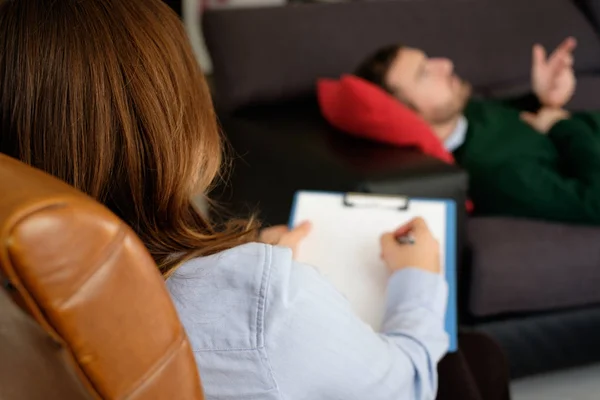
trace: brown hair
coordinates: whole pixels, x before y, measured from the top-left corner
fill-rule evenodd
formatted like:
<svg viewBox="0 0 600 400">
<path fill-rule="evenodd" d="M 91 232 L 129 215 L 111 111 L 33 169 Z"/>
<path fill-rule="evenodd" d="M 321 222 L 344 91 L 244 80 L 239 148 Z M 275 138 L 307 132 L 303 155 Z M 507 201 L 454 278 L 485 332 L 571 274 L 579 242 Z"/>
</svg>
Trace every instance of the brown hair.
<svg viewBox="0 0 600 400">
<path fill-rule="evenodd" d="M 222 142 L 209 92 L 180 20 L 168 6 L 159 0 L 0 0 L 0 151 L 60 178 L 106 205 L 132 227 L 146 245 L 164 275 L 168 276 L 178 265 L 194 257 L 214 254 L 256 238 L 256 225 L 252 220 L 216 226 L 194 208 L 192 197 L 195 193 L 206 193 L 221 168 Z"/>
<path fill-rule="evenodd" d="M 392 64 L 398 55 L 403 46 L 399 44 L 395 44 L 384 47 L 378 50 L 368 57 L 356 70 L 355 75 L 376 85 L 382 88 L 392 95 L 394 91 L 389 86 L 386 81 L 387 74 Z"/>
</svg>

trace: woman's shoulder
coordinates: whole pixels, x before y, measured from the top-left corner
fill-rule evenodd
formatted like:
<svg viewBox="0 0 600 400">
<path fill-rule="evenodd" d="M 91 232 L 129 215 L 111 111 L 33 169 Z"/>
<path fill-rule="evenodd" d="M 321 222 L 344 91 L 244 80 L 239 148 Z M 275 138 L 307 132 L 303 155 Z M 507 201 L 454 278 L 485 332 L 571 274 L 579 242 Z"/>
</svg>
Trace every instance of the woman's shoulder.
<svg viewBox="0 0 600 400">
<path fill-rule="evenodd" d="M 167 286 L 177 310 L 195 351 L 237 349 L 255 349 L 259 346 L 261 323 L 264 307 L 271 283 L 273 271 L 277 274 L 290 269 L 292 264 L 291 250 L 258 243 L 248 243 L 211 256 L 197 258 L 184 263 L 167 281 Z"/>
<path fill-rule="evenodd" d="M 223 281 L 232 288 L 241 287 L 248 289 L 249 282 L 256 282 L 262 285 L 264 280 L 268 275 L 274 264 L 278 267 L 282 264 L 292 264 L 292 251 L 286 248 L 273 246 L 261 243 L 248 243 L 210 256 L 200 257 L 190 260 L 179 267 L 166 283 L 176 285 L 192 281 L 212 282 Z"/>
</svg>

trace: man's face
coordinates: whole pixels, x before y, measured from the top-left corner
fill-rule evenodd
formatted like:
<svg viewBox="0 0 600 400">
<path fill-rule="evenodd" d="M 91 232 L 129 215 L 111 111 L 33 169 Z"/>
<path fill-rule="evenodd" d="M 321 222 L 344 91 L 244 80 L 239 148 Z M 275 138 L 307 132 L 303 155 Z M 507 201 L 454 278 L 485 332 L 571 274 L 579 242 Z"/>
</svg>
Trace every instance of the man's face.
<svg viewBox="0 0 600 400">
<path fill-rule="evenodd" d="M 449 59 L 441 58 L 428 58 L 425 53 L 420 50 L 411 48 L 402 48 L 391 66 L 386 77 L 386 83 L 392 90 L 394 95 L 400 100 L 416 110 L 425 120 L 432 124 L 440 124 L 451 120 L 462 113 L 471 93 L 471 86 L 459 78 L 454 72 L 453 64 Z"/>
</svg>

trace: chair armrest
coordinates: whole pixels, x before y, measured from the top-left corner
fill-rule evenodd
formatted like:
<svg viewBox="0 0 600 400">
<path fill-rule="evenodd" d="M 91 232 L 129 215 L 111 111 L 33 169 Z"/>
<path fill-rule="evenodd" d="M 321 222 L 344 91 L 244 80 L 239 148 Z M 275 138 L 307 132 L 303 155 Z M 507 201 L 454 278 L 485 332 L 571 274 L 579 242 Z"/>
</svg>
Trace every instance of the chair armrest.
<svg viewBox="0 0 600 400">
<path fill-rule="evenodd" d="M 261 219 L 268 224 L 287 223 L 294 195 L 297 190 L 357 191 L 386 194 L 399 194 L 411 196 L 449 198 L 464 204 L 467 190 L 467 174 L 461 169 L 420 153 L 415 150 L 390 147 L 351 137 L 332 128 L 321 119 L 318 113 L 307 113 L 305 109 L 298 113 L 283 112 L 275 107 L 269 107 L 268 111 L 255 112 L 243 115 L 221 117 L 222 126 L 236 154 L 231 181 L 224 190 L 217 191 L 217 199 L 230 205 L 236 215 L 258 210 Z"/>
</svg>

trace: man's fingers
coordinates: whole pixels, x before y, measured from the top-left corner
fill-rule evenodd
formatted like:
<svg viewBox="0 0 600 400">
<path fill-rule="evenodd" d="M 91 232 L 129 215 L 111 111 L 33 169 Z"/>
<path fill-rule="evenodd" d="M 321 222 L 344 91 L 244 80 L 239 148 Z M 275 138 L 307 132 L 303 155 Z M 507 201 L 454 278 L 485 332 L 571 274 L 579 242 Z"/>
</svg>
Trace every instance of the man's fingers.
<svg viewBox="0 0 600 400">
<path fill-rule="evenodd" d="M 544 47 L 539 44 L 533 45 L 533 66 L 534 68 L 545 65 L 549 68 L 551 74 L 555 74 L 561 71 L 563 68 L 573 66 L 573 52 L 577 45 L 576 39 L 572 37 L 568 37 L 548 56 Z"/>
<path fill-rule="evenodd" d="M 562 51 L 566 52 L 571 53 L 574 51 L 577 46 L 577 40 L 573 37 L 568 37 L 563 41 L 559 47 Z"/>
<path fill-rule="evenodd" d="M 520 117 L 522 120 L 529 121 L 533 118 L 533 114 L 529 112 L 521 112 L 520 115 Z"/>
<path fill-rule="evenodd" d="M 559 57 L 556 57 L 547 64 L 548 68 L 548 75 L 550 79 L 554 78 L 558 75 L 562 73 L 567 69 L 568 70 L 573 68 L 574 59 L 570 52 Z"/>
<path fill-rule="evenodd" d="M 540 65 L 544 64 L 546 61 L 546 57 L 547 57 L 545 48 L 539 44 L 537 44 L 533 46 L 532 53 L 533 63 L 534 67 Z"/>
<path fill-rule="evenodd" d="M 577 46 L 577 42 L 575 38 L 573 37 L 568 37 L 560 44 L 557 47 L 552 54 L 553 56 L 556 55 L 566 54 L 569 53 L 569 54 L 573 52 Z"/>
<path fill-rule="evenodd" d="M 535 121 L 536 115 L 532 113 L 528 112 L 523 112 L 520 114 L 520 118 L 524 121 L 530 124 L 530 125 Z"/>
<path fill-rule="evenodd" d="M 533 113 L 529 112 L 521 112 L 520 115 L 521 119 L 528 120 L 526 119 L 531 119 L 534 115 Z"/>
<path fill-rule="evenodd" d="M 565 56 L 572 56 L 573 52 L 577 46 L 577 42 L 575 38 L 569 37 L 562 42 L 553 52 L 550 56 L 548 60 L 549 64 L 561 63 Z"/>
<path fill-rule="evenodd" d="M 560 69 L 566 67 L 570 67 L 573 65 L 574 59 L 572 53 L 563 53 L 559 55 L 554 57 L 554 59 L 549 62 L 549 65 L 553 68 L 557 69 L 556 68 Z"/>
</svg>

